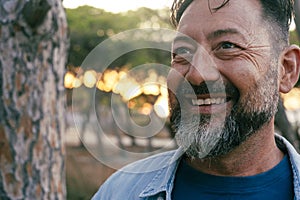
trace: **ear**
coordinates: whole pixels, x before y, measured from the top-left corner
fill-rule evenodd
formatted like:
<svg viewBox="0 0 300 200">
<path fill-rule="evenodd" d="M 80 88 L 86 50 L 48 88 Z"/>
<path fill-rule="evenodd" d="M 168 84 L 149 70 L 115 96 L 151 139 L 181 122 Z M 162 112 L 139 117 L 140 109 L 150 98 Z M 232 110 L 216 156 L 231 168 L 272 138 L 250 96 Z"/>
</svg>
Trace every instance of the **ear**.
<svg viewBox="0 0 300 200">
<path fill-rule="evenodd" d="M 300 51 L 299 47 L 295 45 L 291 45 L 285 49 L 281 55 L 281 69 L 280 76 L 279 91 L 283 93 L 288 93 L 294 86 L 298 80 L 299 76 L 300 66 Z"/>
</svg>

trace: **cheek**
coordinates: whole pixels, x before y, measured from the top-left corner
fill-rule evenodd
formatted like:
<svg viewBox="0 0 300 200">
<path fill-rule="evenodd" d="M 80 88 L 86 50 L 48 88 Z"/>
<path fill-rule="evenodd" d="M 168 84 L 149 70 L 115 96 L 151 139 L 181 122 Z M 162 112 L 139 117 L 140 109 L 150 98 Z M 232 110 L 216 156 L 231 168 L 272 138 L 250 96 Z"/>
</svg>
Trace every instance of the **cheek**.
<svg viewBox="0 0 300 200">
<path fill-rule="evenodd" d="M 180 68 L 171 68 L 168 75 L 167 80 L 168 90 L 169 90 L 176 94 L 177 89 L 181 83 L 185 80 L 185 74 L 187 73 L 188 67 L 182 67 Z"/>
<path fill-rule="evenodd" d="M 234 61 L 223 63 L 223 67 L 220 70 L 221 74 L 227 78 L 239 91 L 241 96 L 246 93 L 251 88 L 255 87 L 261 78 L 263 77 L 267 70 L 266 64 L 262 65 L 262 64 L 258 65 L 259 63 L 263 63 L 249 57 L 240 56 L 242 57 L 240 57 Z"/>
<path fill-rule="evenodd" d="M 171 108 L 175 108 L 176 105 L 178 105 L 178 100 L 177 102 L 176 95 L 170 90 L 168 90 L 169 100 L 169 107 Z"/>
</svg>

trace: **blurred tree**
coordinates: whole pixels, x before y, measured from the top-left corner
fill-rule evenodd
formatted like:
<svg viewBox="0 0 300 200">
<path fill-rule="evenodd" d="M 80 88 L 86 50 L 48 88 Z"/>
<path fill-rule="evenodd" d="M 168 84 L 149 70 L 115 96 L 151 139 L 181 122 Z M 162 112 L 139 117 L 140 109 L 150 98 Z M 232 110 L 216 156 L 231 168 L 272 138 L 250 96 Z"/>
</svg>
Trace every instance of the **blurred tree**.
<svg viewBox="0 0 300 200">
<path fill-rule="evenodd" d="M 285 108 L 283 104 L 282 100 L 280 100 L 278 106 L 278 110 L 275 116 L 275 126 L 282 136 L 283 136 L 289 141 L 290 141 L 297 150 L 300 151 L 300 136 L 299 138 L 297 127 L 295 130 L 294 128 L 288 119 L 287 115 L 285 111 Z"/>
<path fill-rule="evenodd" d="M 60 0 L 22 0 L 16 1 L 2 0 L 0 6 L 0 103 L 0 199 L 65 199 L 66 195 L 65 182 L 64 143 L 62 137 L 64 126 L 64 97 L 63 78 L 67 56 L 68 44 L 66 16 Z"/>
<path fill-rule="evenodd" d="M 290 141 L 299 152 L 300 150 L 300 137 L 298 133 L 297 126 L 295 130 L 287 118 L 287 116 L 282 101 L 280 101 L 278 107 L 278 112 L 276 113 L 275 120 L 275 125 L 282 135 Z M 295 0 L 295 18 L 296 30 L 290 32 L 290 43 L 300 45 L 299 38 L 300 40 L 300 2 L 299 0 Z M 296 86 L 300 86 L 300 77 L 296 85 Z"/>
<path fill-rule="evenodd" d="M 70 36 L 71 42 L 69 58 L 69 65 L 79 66 L 83 61 L 90 51 L 95 47 L 101 42 L 110 36 L 123 30 L 125 30 L 131 27 L 134 27 L 137 22 L 136 19 L 131 19 L 131 22 L 126 15 L 121 17 L 121 14 L 115 14 L 99 9 L 87 6 L 83 6 L 75 9 L 67 9 L 67 18 L 70 29 Z"/>
<path fill-rule="evenodd" d="M 296 32 L 298 36 L 298 45 L 300 45 L 299 43 L 300 37 L 300 2 L 299 0 L 295 0 L 295 19 L 296 29 L 295 33 Z M 297 84 L 297 86 L 300 86 L 300 77 Z"/>
<path fill-rule="evenodd" d="M 298 33 L 299 37 L 300 35 L 300 2 L 299 0 L 295 0 L 295 17 L 296 29 Z"/>
<path fill-rule="evenodd" d="M 117 33 L 128 30 L 138 28 L 155 28 L 159 27 L 164 28 L 170 28 L 168 9 L 156 10 L 152 10 L 148 8 L 141 8 L 135 11 L 129 11 L 125 13 L 118 13 L 116 14 L 92 7 L 87 6 L 83 6 L 75 9 L 66 9 L 68 23 L 70 30 L 70 35 L 71 43 L 69 57 L 69 65 L 78 66 L 81 64 L 90 51 L 103 41 Z M 146 60 L 150 57 L 157 60 L 158 59 L 164 63 L 169 60 L 169 53 L 167 56 L 163 56 L 157 53 L 149 52 L 145 54 L 145 50 L 144 53 L 145 57 L 128 56 L 124 56 L 113 65 L 119 67 L 128 64 L 134 65 L 142 60 L 147 64 Z M 135 63 L 136 58 L 140 60 Z"/>
</svg>

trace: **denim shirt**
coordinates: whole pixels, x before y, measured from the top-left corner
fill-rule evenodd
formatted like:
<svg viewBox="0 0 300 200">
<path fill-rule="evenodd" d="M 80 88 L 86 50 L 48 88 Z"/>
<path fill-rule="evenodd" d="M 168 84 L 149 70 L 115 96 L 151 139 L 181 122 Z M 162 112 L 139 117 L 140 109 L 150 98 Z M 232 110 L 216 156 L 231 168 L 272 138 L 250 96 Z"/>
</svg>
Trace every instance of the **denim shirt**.
<svg viewBox="0 0 300 200">
<path fill-rule="evenodd" d="M 183 154 L 183 150 L 180 147 L 179 149 L 155 155 L 150 157 L 133 163 L 121 169 L 112 175 L 100 188 L 97 193 L 93 196 L 92 200 L 165 200 L 171 200 L 171 193 L 172 191 L 177 167 Z M 289 156 L 293 172 L 293 179 L 295 200 L 300 200 L 300 156 L 289 142 L 281 136 L 276 136 L 276 140 L 284 145 Z"/>
</svg>

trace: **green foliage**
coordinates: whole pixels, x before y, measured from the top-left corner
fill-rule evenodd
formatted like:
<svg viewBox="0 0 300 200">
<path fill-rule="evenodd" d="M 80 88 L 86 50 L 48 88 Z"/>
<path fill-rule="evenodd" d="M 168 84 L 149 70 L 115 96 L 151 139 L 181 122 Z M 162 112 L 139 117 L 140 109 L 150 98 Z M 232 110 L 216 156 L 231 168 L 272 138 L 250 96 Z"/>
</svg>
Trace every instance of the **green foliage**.
<svg viewBox="0 0 300 200">
<path fill-rule="evenodd" d="M 300 44 L 299 38 L 300 40 L 300 38 L 296 30 L 292 31 L 290 33 L 290 44 L 295 44 L 299 46 Z M 296 87 L 299 87 L 300 85 L 300 76 L 299 79 L 296 85 Z"/>
<path fill-rule="evenodd" d="M 104 10 L 87 6 L 83 6 L 75 9 L 66 9 L 68 23 L 70 32 L 71 43 L 69 57 L 69 65 L 78 66 L 80 65 L 91 50 L 104 40 L 113 35 L 126 30 L 137 28 L 154 27 L 170 28 L 168 9 L 160 10 L 153 10 L 146 8 L 141 8 L 136 11 L 129 11 L 125 13 L 120 13 L 116 14 L 104 11 Z M 127 63 L 128 59 L 124 58 L 123 60 L 119 60 L 116 64 L 120 65 L 131 64 L 135 63 Z M 139 60 L 144 59 L 139 56 Z"/>
<path fill-rule="evenodd" d="M 152 10 L 148 8 L 141 8 L 135 11 L 129 11 L 125 13 L 120 13 L 116 14 L 108 12 L 104 10 L 87 6 L 83 6 L 75 9 L 66 9 L 68 24 L 69 25 L 71 42 L 69 57 L 69 65 L 80 66 L 84 59 L 90 51 L 103 41 L 113 35 L 130 29 L 151 27 L 172 28 L 169 22 L 169 13 L 168 9 L 156 10 Z M 170 56 L 169 52 L 154 51 L 148 50 L 140 50 L 142 51 L 132 53 L 121 57 L 114 62 L 110 67 L 120 67 L 124 65 L 134 66 L 151 62 L 155 62 L 168 65 L 170 61 Z M 300 45 L 299 38 L 296 31 L 290 33 L 290 43 Z M 300 84 L 300 79 L 298 82 L 298 87 Z"/>
<path fill-rule="evenodd" d="M 290 42 L 291 44 L 295 44 L 299 46 L 300 44 L 300 40 L 299 42 L 300 37 L 297 33 L 296 29 L 295 31 L 290 32 Z M 296 85 L 298 87 L 300 87 L 300 76 Z"/>
<path fill-rule="evenodd" d="M 300 45 L 299 37 L 296 31 L 292 31 L 291 33 L 290 31 L 290 43 L 293 44 Z"/>
</svg>

